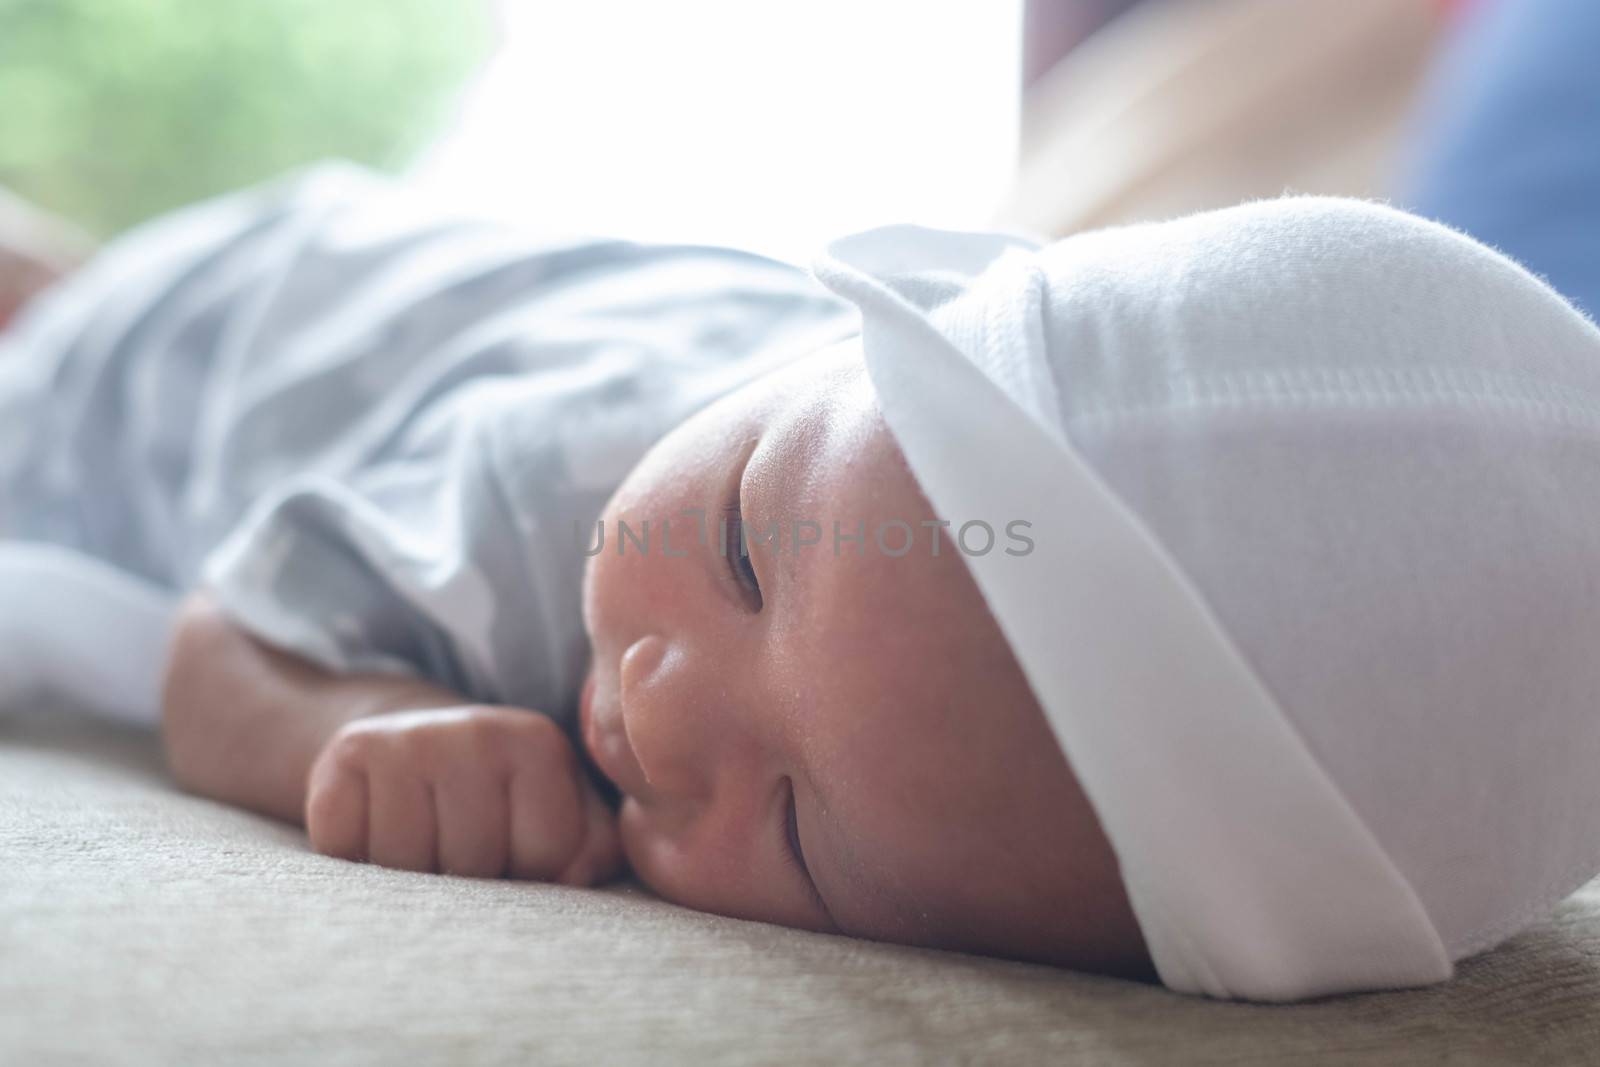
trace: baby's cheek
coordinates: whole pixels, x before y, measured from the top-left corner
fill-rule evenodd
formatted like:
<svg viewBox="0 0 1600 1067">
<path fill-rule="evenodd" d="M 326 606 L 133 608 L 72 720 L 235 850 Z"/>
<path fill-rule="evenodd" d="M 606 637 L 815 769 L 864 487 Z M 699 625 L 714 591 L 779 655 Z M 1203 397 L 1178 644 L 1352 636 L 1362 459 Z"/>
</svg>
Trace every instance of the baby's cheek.
<svg viewBox="0 0 1600 1067">
<path fill-rule="evenodd" d="M 624 853 L 630 867 L 638 879 L 663 898 L 702 910 L 716 910 L 717 895 L 712 886 L 729 884 L 728 870 L 704 849 L 694 848 L 694 827 L 687 825 L 671 826 L 668 817 L 631 797 L 625 797 L 619 809 L 618 822 Z"/>
<path fill-rule="evenodd" d="M 618 826 L 623 852 L 629 868 L 637 879 L 652 891 L 666 900 L 692 907 L 698 907 L 692 887 L 692 871 L 686 871 L 684 858 L 655 827 L 651 816 L 637 800 L 625 796 L 618 811 Z"/>
<path fill-rule="evenodd" d="M 809 909 L 798 885 L 789 885 L 761 862 L 734 850 L 729 843 L 711 839 L 699 825 L 658 822 L 655 813 L 628 797 L 619 811 L 619 828 L 625 857 L 636 878 L 661 898 L 685 907 L 731 917 L 810 929 L 827 928 Z"/>
</svg>

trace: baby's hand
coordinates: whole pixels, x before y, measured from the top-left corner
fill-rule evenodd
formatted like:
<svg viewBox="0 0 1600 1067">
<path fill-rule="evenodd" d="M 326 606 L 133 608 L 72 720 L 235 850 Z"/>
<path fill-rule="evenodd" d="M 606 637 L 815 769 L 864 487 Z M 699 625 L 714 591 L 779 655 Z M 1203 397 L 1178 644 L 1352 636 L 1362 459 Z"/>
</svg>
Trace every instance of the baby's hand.
<svg viewBox="0 0 1600 1067">
<path fill-rule="evenodd" d="M 588 886 L 617 875 L 623 861 L 614 817 L 582 770 L 568 739 L 554 722 L 543 715 L 505 707 L 467 706 L 455 708 L 399 712 L 358 719 L 343 727 L 322 750 L 311 769 L 305 815 L 312 846 L 324 854 L 397 868 L 484 877 L 510 877 Z"/>
</svg>

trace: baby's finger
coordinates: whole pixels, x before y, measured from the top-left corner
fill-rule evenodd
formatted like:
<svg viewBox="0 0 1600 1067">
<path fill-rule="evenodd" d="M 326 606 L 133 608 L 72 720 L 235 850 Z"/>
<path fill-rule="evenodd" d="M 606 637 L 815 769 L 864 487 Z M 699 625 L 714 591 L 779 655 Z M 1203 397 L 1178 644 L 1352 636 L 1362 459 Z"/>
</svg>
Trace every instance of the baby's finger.
<svg viewBox="0 0 1600 1067">
<path fill-rule="evenodd" d="M 382 773 L 373 770 L 368 776 L 367 858 L 372 862 L 387 867 L 418 871 L 434 871 L 436 867 L 436 816 L 430 786 L 419 777 L 402 772 Z"/>
<path fill-rule="evenodd" d="M 438 842 L 437 853 L 441 873 L 475 877 L 498 877 L 506 870 L 509 847 L 509 784 L 488 775 L 479 775 L 465 781 L 453 781 L 435 785 Z"/>
<path fill-rule="evenodd" d="M 546 881 L 555 879 L 570 861 L 580 843 L 584 816 L 577 784 L 570 774 L 548 774 L 515 771 L 510 780 L 510 850 L 508 872 L 512 877 L 529 880 Z"/>
<path fill-rule="evenodd" d="M 623 866 L 623 856 L 616 816 L 590 783 L 586 782 L 582 785 L 585 816 L 585 834 L 576 856 L 569 863 L 558 879 L 561 883 L 576 886 L 591 886 L 609 881 L 620 874 Z"/>
<path fill-rule="evenodd" d="M 317 852 L 334 857 L 356 861 L 366 859 L 367 833 L 367 785 L 364 773 L 335 765 L 316 767 L 307 796 L 305 823 L 312 846 Z"/>
</svg>

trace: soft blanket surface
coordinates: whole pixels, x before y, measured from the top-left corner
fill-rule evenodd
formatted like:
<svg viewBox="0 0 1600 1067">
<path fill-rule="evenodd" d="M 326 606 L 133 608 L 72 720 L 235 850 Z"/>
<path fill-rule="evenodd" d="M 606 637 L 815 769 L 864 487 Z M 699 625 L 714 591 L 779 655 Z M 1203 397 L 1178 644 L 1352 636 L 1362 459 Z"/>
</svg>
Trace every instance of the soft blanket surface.
<svg viewBox="0 0 1600 1067">
<path fill-rule="evenodd" d="M 1438 987 L 1280 1007 L 1218 1003 L 1052 969 L 819 936 L 683 911 L 631 890 L 595 891 L 406 874 L 311 855 L 300 832 L 177 792 L 162 773 L 159 748 L 149 735 L 59 715 L 0 715 L 0 1063 L 748 1063 L 923 1062 L 1160 1064 L 1449 1062 L 1455 1064 L 1594 1062 L 1600 1043 L 1600 881 L 1567 900 L 1552 917 L 1494 952 L 1461 965 L 1457 979 Z"/>
</svg>

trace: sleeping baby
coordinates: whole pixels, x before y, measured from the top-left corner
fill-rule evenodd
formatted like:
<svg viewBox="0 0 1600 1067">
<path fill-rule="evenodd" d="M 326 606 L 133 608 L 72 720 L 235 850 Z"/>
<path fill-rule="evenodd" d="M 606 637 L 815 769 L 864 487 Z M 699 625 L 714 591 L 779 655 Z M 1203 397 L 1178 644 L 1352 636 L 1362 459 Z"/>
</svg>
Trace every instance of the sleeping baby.
<svg viewBox="0 0 1600 1067">
<path fill-rule="evenodd" d="M 1159 980 L 1177 991 L 1270 1000 L 1425 984 L 1527 925 L 1600 868 L 1600 355 L 1600 332 L 1530 273 L 1464 236 L 1374 203 L 1296 197 L 1038 245 L 1010 237 L 889 226 L 832 243 L 809 274 L 744 252 L 535 234 L 441 210 L 357 170 L 325 167 L 152 223 L 29 303 L 0 341 L 0 699 L 52 699 L 161 725 L 173 774 L 189 790 L 304 825 L 321 853 L 411 870 L 597 885 L 628 871 L 669 901 L 738 918 Z"/>
</svg>

